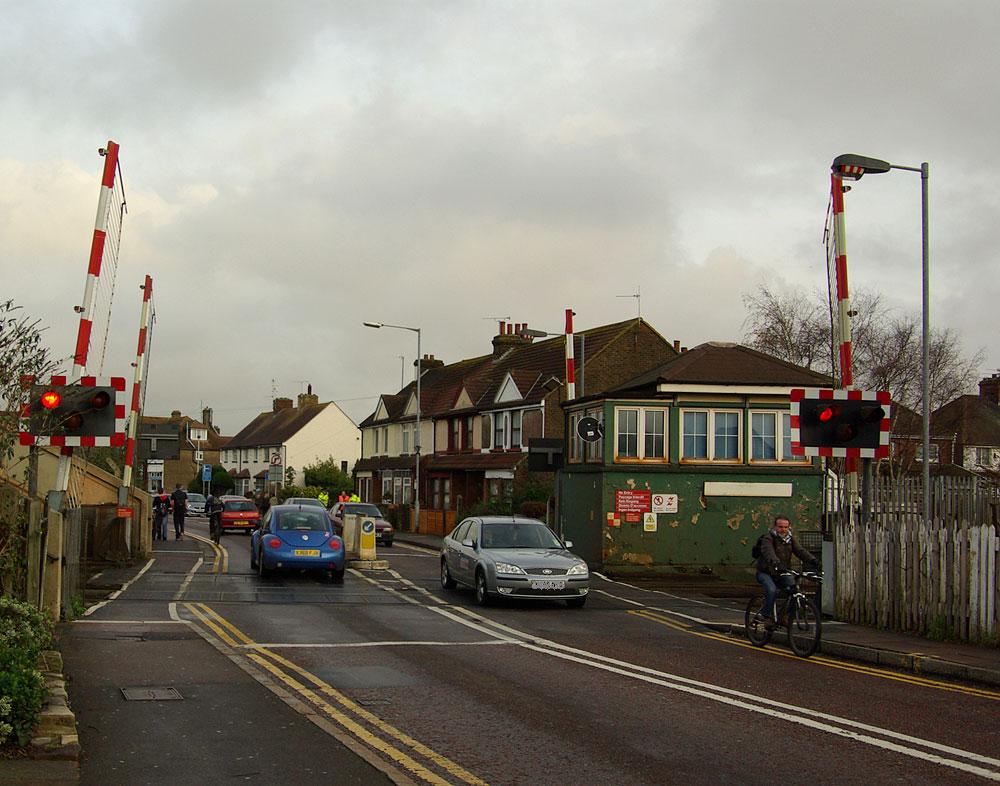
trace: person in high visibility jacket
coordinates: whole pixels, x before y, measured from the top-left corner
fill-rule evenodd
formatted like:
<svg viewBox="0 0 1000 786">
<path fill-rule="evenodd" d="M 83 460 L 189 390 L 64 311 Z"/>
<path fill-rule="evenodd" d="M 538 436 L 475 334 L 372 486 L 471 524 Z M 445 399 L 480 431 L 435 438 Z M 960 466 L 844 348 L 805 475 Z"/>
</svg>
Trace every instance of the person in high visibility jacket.
<svg viewBox="0 0 1000 786">
<path fill-rule="evenodd" d="M 350 503 L 351 502 L 360 502 L 360 498 L 356 493 L 352 493 L 349 498 Z"/>
<path fill-rule="evenodd" d="M 350 495 L 346 491 L 342 491 L 338 496 L 338 502 L 344 503 L 350 501 Z"/>
<path fill-rule="evenodd" d="M 322 504 L 325 508 L 328 507 L 329 501 L 329 493 L 325 490 L 321 490 L 317 496 L 317 498 Z"/>
</svg>

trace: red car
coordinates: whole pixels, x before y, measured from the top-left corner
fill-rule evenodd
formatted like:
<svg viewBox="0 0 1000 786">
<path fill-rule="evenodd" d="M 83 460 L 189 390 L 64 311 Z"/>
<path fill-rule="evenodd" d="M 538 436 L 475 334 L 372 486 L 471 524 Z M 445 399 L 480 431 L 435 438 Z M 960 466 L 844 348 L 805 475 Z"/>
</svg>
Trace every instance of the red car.
<svg viewBox="0 0 1000 786">
<path fill-rule="evenodd" d="M 338 502 L 333 505 L 328 513 L 338 534 L 343 535 L 343 513 L 355 514 L 374 519 L 376 539 L 377 543 L 388 547 L 392 546 L 394 535 L 394 528 L 383 516 L 380 510 L 374 504 L 366 503 L 350 502 L 346 503 Z"/>
<path fill-rule="evenodd" d="M 223 507 L 220 515 L 221 517 L 222 533 L 231 530 L 243 530 L 249 532 L 259 527 L 260 515 L 256 506 L 251 500 L 243 498 L 227 497 L 222 500 Z"/>
</svg>

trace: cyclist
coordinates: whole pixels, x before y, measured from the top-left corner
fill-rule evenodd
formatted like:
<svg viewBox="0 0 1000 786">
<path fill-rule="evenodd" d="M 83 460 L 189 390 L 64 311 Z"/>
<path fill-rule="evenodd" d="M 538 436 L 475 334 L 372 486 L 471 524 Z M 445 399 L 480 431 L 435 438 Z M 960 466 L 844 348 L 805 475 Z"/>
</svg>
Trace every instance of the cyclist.
<svg viewBox="0 0 1000 786">
<path fill-rule="evenodd" d="M 209 520 L 210 537 L 216 543 L 220 543 L 221 529 L 221 511 L 223 506 L 219 500 L 210 492 L 206 499 L 205 510 Z"/>
<path fill-rule="evenodd" d="M 764 588 L 765 596 L 762 608 L 757 616 L 758 621 L 763 620 L 766 628 L 775 627 L 774 606 L 779 587 L 788 591 L 793 590 L 795 586 L 794 577 L 787 575 L 793 554 L 812 569 L 818 567 L 819 563 L 815 557 L 800 546 L 792 535 L 790 521 L 785 515 L 775 516 L 773 527 L 760 539 L 760 555 L 757 561 L 757 580 Z"/>
</svg>

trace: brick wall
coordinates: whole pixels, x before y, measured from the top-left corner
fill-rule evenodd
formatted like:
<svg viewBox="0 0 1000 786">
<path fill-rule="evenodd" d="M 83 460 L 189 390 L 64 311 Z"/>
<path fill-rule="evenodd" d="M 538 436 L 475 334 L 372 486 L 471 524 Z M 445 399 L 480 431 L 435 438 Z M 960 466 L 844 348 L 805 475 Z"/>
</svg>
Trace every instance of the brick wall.
<svg viewBox="0 0 1000 786">
<path fill-rule="evenodd" d="M 603 351 L 586 364 L 584 394 L 594 394 L 623 383 L 679 355 L 668 342 L 645 323 L 639 323 L 626 333 L 607 345 Z"/>
</svg>

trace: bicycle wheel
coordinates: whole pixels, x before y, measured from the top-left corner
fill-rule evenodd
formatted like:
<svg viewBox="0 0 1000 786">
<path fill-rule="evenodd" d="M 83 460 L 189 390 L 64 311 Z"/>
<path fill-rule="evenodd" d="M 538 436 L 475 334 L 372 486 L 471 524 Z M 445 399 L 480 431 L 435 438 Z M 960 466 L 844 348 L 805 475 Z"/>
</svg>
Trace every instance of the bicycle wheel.
<svg viewBox="0 0 1000 786">
<path fill-rule="evenodd" d="M 819 610 L 816 604 L 812 599 L 800 597 L 794 607 L 789 610 L 788 626 L 789 642 L 791 648 L 795 654 L 801 657 L 808 657 L 815 652 L 819 645 L 821 636 L 821 619 Z"/>
<path fill-rule="evenodd" d="M 763 621 L 755 619 L 763 606 L 763 597 L 759 596 L 755 596 L 748 602 L 745 614 L 745 626 L 746 634 L 751 643 L 756 646 L 761 647 L 765 645 L 770 641 L 773 631 L 765 627 Z"/>
</svg>

